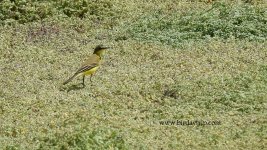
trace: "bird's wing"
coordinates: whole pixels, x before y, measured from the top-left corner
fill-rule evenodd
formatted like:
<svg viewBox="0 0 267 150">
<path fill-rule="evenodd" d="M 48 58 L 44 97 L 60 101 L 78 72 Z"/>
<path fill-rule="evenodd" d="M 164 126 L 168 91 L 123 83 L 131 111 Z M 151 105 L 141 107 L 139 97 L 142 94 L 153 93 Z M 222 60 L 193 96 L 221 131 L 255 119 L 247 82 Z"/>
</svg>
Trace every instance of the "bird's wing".
<svg viewBox="0 0 267 150">
<path fill-rule="evenodd" d="M 77 70 L 78 71 L 74 74 L 78 74 L 84 72 L 85 72 L 99 65 L 97 64 L 99 63 L 91 63 L 93 64 L 83 66 Z"/>
<path fill-rule="evenodd" d="M 94 54 L 92 55 L 88 58 L 88 60 L 83 63 L 82 67 L 79 68 L 75 74 L 79 74 L 80 73 L 85 72 L 99 65 L 100 57 Z"/>
</svg>

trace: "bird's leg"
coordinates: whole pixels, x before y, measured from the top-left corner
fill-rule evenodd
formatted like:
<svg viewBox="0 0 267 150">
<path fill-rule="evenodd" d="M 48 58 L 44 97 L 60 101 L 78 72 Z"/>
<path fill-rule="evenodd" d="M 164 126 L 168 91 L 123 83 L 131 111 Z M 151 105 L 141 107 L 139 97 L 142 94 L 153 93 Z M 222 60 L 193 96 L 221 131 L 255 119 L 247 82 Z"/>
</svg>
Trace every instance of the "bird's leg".
<svg viewBox="0 0 267 150">
<path fill-rule="evenodd" d="M 91 83 L 92 82 L 92 78 L 93 74 L 91 74 L 90 79 Z"/>
<path fill-rule="evenodd" d="M 85 75 L 83 75 L 83 82 L 82 84 L 85 88 L 84 80 L 85 82 Z"/>
</svg>

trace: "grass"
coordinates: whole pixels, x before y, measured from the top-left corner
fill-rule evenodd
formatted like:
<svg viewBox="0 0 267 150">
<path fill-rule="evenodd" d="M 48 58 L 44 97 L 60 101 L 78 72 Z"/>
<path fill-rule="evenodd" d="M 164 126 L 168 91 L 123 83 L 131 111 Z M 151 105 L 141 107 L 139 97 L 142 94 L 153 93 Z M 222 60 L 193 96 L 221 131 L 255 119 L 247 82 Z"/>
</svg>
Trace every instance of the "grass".
<svg viewBox="0 0 267 150">
<path fill-rule="evenodd" d="M 127 3 L 118 0 L 113 2 L 112 9 L 117 13 L 101 12 L 102 19 L 96 19 L 99 14 L 87 15 L 82 20 L 74 16 L 53 16 L 42 21 L 29 22 L 24 24 L 15 23 L 0 26 L 0 124 L 0 149 L 178 149 L 265 149 L 266 135 L 267 127 L 266 123 L 267 71 L 266 15 L 265 4 L 257 5 L 262 1 L 255 1 L 251 4 L 244 3 L 236 4 L 231 2 L 219 3 L 212 5 L 197 1 L 191 2 L 180 1 L 173 5 L 172 1 L 165 1 L 158 5 L 159 1 L 146 3 L 141 1 L 127 0 Z M 81 79 L 76 79 L 67 86 L 61 85 L 79 66 L 96 45 L 101 43 L 114 47 L 104 56 L 104 63 L 94 77 L 92 83 L 86 77 L 86 88 L 81 88 Z M 184 121 L 190 120 L 219 121 L 221 125 L 207 125 L 203 126 L 193 125 L 184 126 L 167 124 L 166 121 Z M 216 13 L 221 9 L 226 12 L 234 12 L 239 11 L 243 22 L 238 28 L 232 24 L 239 18 L 228 14 L 223 20 Z M 219 21 L 223 22 L 209 27 L 203 33 L 202 27 L 198 30 L 192 30 Z M 221 30 L 217 32 L 223 25 L 227 25 L 229 30 Z M 187 22 L 183 17 L 188 18 L 191 22 Z M 257 23 L 252 21 L 257 18 Z"/>
<path fill-rule="evenodd" d="M 177 11 L 171 11 L 167 13 L 162 12 L 162 10 L 157 10 L 152 13 L 150 12 L 139 17 L 137 19 L 131 26 L 127 26 L 128 28 L 125 32 L 129 34 L 128 36 L 137 40 L 144 41 L 158 42 L 162 43 L 176 47 L 180 46 L 182 42 L 201 40 L 211 38 L 229 39 L 228 38 L 244 39 L 262 41 L 266 40 L 266 36 L 267 31 L 266 24 L 266 11 L 262 8 L 251 5 L 234 5 L 234 6 L 224 3 L 215 2 L 212 6 L 205 9 L 199 10 L 190 10 L 189 12 L 185 12 L 177 13 Z"/>
</svg>

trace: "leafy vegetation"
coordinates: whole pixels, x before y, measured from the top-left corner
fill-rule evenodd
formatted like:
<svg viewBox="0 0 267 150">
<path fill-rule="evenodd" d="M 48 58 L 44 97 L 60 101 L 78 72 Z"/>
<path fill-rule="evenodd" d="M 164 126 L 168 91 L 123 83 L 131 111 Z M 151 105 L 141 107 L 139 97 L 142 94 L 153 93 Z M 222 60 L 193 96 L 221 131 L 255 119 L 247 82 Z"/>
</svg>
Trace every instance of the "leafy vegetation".
<svg viewBox="0 0 267 150">
<path fill-rule="evenodd" d="M 239 5 L 241 6 L 232 5 L 232 6 L 225 3 L 216 2 L 211 8 L 200 11 L 194 11 L 188 12 L 181 14 L 174 12 L 171 14 L 165 14 L 159 11 L 153 13 L 149 13 L 140 17 L 133 24 L 127 31 L 132 38 L 142 41 L 144 40 L 148 41 L 152 41 L 159 42 L 170 45 L 177 46 L 182 42 L 190 40 L 201 40 L 209 38 L 214 38 L 226 39 L 230 38 L 262 41 L 266 40 L 267 34 L 267 16 L 265 8 L 261 8 L 250 5 Z"/>
<path fill-rule="evenodd" d="M 68 135 L 64 134 L 63 136 L 49 137 L 44 137 L 39 139 L 35 139 L 35 141 L 39 141 L 40 143 L 38 149 L 68 149 L 72 148 L 79 149 L 107 149 L 111 147 L 119 149 L 125 149 L 126 147 L 124 140 L 114 131 L 110 131 L 110 129 L 99 129 L 90 133 L 87 131 L 91 129 L 84 129 L 80 129 L 72 135 Z"/>
<path fill-rule="evenodd" d="M 99 19 L 103 19 L 102 15 L 106 15 L 106 11 L 112 12 L 110 10 L 112 6 L 110 2 L 106 0 L 97 0 L 93 1 L 83 0 L 68 1 L 66 0 L 56 1 L 50 0 L 46 1 L 26 0 L 5 0 L 0 3 L 0 17 L 2 24 L 10 24 L 17 21 L 20 23 L 24 23 L 36 21 L 53 16 L 65 16 L 70 17 L 75 16 L 73 17 L 83 18 L 87 15 L 96 15 Z"/>
</svg>

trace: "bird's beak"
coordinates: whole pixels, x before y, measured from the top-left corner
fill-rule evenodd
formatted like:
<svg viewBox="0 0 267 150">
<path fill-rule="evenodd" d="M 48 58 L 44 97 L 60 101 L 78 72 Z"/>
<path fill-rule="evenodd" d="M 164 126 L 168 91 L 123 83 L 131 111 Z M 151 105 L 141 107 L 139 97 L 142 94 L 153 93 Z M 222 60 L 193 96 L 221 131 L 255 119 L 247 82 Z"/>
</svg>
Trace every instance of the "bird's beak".
<svg viewBox="0 0 267 150">
<path fill-rule="evenodd" d="M 103 47 L 103 49 L 111 49 L 113 47 Z"/>
</svg>

